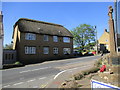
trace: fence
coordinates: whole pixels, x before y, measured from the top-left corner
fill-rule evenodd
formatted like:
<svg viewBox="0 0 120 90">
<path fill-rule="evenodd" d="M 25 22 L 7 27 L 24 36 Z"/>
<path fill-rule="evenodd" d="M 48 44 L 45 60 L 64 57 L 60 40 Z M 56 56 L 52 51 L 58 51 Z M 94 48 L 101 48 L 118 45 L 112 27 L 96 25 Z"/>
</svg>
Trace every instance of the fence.
<svg viewBox="0 0 120 90">
<path fill-rule="evenodd" d="M 15 62 L 16 60 L 16 50 L 3 50 L 3 64 L 11 64 Z"/>
</svg>

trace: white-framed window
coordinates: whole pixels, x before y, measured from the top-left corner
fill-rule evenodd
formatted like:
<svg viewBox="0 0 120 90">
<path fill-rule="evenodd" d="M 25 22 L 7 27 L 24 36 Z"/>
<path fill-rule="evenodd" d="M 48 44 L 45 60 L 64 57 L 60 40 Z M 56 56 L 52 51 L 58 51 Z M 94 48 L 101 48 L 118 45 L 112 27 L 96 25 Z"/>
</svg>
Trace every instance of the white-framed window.
<svg viewBox="0 0 120 90">
<path fill-rule="evenodd" d="M 63 37 L 63 42 L 68 43 L 70 43 L 70 38 L 68 37 Z"/>
<path fill-rule="evenodd" d="M 48 41 L 48 35 L 44 35 L 43 39 L 45 40 L 43 41 Z"/>
<path fill-rule="evenodd" d="M 71 53 L 70 48 L 63 48 L 63 52 L 65 55 L 69 55 Z"/>
<path fill-rule="evenodd" d="M 58 49 L 59 48 L 55 47 L 53 49 L 53 54 L 58 54 Z"/>
<path fill-rule="evenodd" d="M 54 42 L 58 42 L 58 36 L 53 36 L 53 40 Z"/>
<path fill-rule="evenodd" d="M 36 47 L 30 46 L 25 46 L 25 54 L 36 54 Z"/>
<path fill-rule="evenodd" d="M 44 54 L 49 54 L 49 47 L 44 47 L 43 50 Z"/>
<path fill-rule="evenodd" d="M 28 40 L 36 40 L 36 34 L 30 33 L 25 33 L 25 39 Z"/>
</svg>

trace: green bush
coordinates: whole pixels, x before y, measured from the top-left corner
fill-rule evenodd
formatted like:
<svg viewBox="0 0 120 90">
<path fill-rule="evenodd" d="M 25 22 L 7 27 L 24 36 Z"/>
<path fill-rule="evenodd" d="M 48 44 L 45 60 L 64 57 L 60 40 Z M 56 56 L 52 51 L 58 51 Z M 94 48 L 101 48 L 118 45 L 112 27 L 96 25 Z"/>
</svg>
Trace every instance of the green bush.
<svg viewBox="0 0 120 90">
<path fill-rule="evenodd" d="M 12 64 L 5 64 L 3 65 L 3 69 L 5 69 L 17 67 L 26 66 L 21 63 L 17 61 L 18 62 L 16 62 Z"/>
<path fill-rule="evenodd" d="M 16 65 L 20 65 L 21 63 L 18 61 L 15 62 Z"/>
<path fill-rule="evenodd" d="M 75 81 L 76 80 L 79 80 L 85 76 L 81 74 L 78 74 L 74 76 Z"/>
</svg>

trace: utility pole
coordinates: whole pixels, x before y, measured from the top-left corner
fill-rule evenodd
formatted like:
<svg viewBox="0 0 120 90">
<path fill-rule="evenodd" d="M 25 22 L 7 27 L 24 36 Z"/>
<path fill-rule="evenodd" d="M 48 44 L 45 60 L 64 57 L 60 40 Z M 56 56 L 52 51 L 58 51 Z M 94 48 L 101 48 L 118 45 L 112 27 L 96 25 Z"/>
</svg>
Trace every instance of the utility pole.
<svg viewBox="0 0 120 90">
<path fill-rule="evenodd" d="M 3 18 L 2 11 L 0 11 L 0 68 L 4 68 L 2 67 L 3 59 Z"/>
<path fill-rule="evenodd" d="M 98 27 L 94 26 L 96 33 L 96 54 L 98 54 L 98 39 L 97 32 L 97 28 Z"/>
</svg>

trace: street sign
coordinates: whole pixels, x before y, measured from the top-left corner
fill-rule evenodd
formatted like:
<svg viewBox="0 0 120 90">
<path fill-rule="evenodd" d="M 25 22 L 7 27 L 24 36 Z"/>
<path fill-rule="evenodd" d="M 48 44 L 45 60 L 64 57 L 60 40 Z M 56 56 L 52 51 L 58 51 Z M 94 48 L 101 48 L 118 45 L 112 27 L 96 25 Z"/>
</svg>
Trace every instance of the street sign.
<svg viewBox="0 0 120 90">
<path fill-rule="evenodd" d="M 120 90 L 120 87 L 119 87 L 105 83 L 99 81 L 93 80 L 91 80 L 91 86 L 92 90 L 96 90 L 97 87 L 97 90 L 100 90 L 98 89 L 103 90 L 104 90 L 108 88 L 108 90 Z"/>
</svg>

